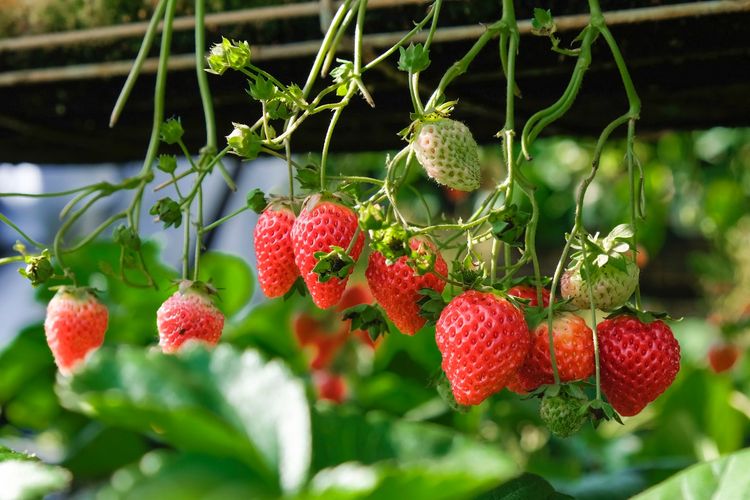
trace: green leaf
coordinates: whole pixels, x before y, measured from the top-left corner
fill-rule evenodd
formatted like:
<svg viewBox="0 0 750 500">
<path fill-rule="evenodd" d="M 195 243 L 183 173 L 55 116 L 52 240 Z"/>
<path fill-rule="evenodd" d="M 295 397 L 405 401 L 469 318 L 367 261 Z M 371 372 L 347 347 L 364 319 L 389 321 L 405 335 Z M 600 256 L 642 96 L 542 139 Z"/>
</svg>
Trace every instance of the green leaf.
<svg viewBox="0 0 750 500">
<path fill-rule="evenodd" d="M 159 130 L 161 141 L 167 144 L 174 144 L 179 142 L 182 138 L 184 131 L 179 117 L 175 118 L 171 118 L 162 123 Z"/>
<path fill-rule="evenodd" d="M 298 489 L 305 479 L 310 458 L 310 434 L 309 411 L 302 383 L 293 378 L 286 367 L 278 362 L 266 362 L 254 351 L 239 352 L 226 345 L 221 345 L 209 352 L 197 344 L 172 355 L 125 346 L 115 349 L 103 347 L 91 356 L 81 370 L 71 377 L 59 379 L 57 389 L 60 399 L 66 407 L 114 425 L 134 430 L 171 445 L 180 450 L 234 458 L 246 464 L 271 487 L 289 492 Z"/>
<path fill-rule="evenodd" d="M 168 196 L 157 201 L 149 210 L 149 214 L 156 216 L 155 220 L 163 223 L 164 230 L 170 227 L 180 227 L 182 220 L 182 211 L 180 205 Z"/>
<path fill-rule="evenodd" d="M 35 457 L 20 453 L 0 445 L 0 494 L 3 498 L 18 500 L 42 498 L 46 495 L 66 489 L 70 483 L 72 478 L 70 472 L 60 467 L 48 465 L 41 462 Z"/>
<path fill-rule="evenodd" d="M 750 488 L 750 449 L 746 449 L 736 453 L 708 462 L 695 465 L 678 473 L 674 476 L 634 497 L 635 500 L 669 500 L 677 498 L 685 498 L 685 492 L 690 492 L 690 498 L 702 499 L 727 500 L 745 498 Z"/>
<path fill-rule="evenodd" d="M 224 499 L 235 498 L 270 499 L 279 497 L 262 484 L 256 474 L 242 463 L 232 459 L 190 453 L 186 454 L 178 454 L 171 451 L 159 450 L 143 456 L 139 463 L 117 470 L 112 477 L 111 484 L 99 490 L 96 498 L 113 498 L 133 500 L 165 498 L 165 496 L 182 500 Z"/>
<path fill-rule="evenodd" d="M 425 49 L 421 43 L 415 44 L 410 44 L 406 50 L 403 46 L 399 47 L 400 56 L 398 63 L 398 69 L 405 72 L 417 73 L 423 71 L 428 68 L 430 64 L 429 49 Z"/>
<path fill-rule="evenodd" d="M 316 452 L 314 467 L 318 472 L 311 480 L 308 498 L 365 498 L 380 499 L 405 498 L 412 500 L 422 500 L 473 498 L 478 494 L 499 484 L 516 474 L 516 464 L 496 446 L 481 444 L 451 430 L 437 425 L 394 420 L 372 411 L 366 415 L 326 412 L 314 414 L 313 420 Z"/>
<path fill-rule="evenodd" d="M 254 279 L 251 271 L 246 261 L 242 257 L 216 252 L 207 252 L 201 256 L 199 280 L 213 285 L 218 291 L 219 300 L 214 301 L 227 317 L 235 315 L 248 303 L 254 292 Z"/>
<path fill-rule="evenodd" d="M 528 499 L 541 500 L 555 500 L 572 499 L 573 497 L 557 492 L 545 479 L 540 476 L 530 473 L 526 473 L 511 480 L 489 492 L 479 497 L 479 500 L 524 500 Z"/>
</svg>

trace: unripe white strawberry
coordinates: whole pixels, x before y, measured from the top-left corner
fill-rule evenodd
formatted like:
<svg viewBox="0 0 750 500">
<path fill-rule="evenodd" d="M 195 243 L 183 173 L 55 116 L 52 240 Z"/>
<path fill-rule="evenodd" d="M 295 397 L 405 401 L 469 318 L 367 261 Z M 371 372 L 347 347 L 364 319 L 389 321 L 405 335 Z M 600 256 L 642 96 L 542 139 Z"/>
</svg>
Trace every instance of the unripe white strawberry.
<svg viewBox="0 0 750 500">
<path fill-rule="evenodd" d="M 440 184 L 462 191 L 472 191 L 478 188 L 480 184 L 480 171 L 478 147 L 469 129 L 461 122 L 446 118 L 435 121 L 427 121 L 418 125 L 412 145 L 413 150 L 419 162 L 423 166 L 430 177 Z"/>
</svg>

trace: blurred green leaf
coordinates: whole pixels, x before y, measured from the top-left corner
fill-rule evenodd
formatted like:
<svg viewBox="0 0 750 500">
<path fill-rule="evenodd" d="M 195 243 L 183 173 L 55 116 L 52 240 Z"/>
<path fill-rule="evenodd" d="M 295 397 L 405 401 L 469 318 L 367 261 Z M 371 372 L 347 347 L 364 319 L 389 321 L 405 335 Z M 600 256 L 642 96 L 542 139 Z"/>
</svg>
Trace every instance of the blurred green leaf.
<svg viewBox="0 0 750 500">
<path fill-rule="evenodd" d="M 720 500 L 733 500 L 747 498 L 747 494 L 750 490 L 750 448 L 709 462 L 695 465 L 677 474 L 664 482 L 649 489 L 633 498 L 637 500 L 670 500 L 680 498 L 688 498 Z"/>
<path fill-rule="evenodd" d="M 498 448 L 473 441 L 450 429 L 430 424 L 393 420 L 374 412 L 365 414 L 326 411 L 313 414 L 314 456 L 313 468 L 319 471 L 311 482 L 315 498 L 344 498 L 370 498 L 449 499 L 472 498 L 517 474 L 516 464 Z M 348 495 L 341 496 L 342 491 L 349 487 Z M 366 468 L 357 464 L 373 465 Z M 353 479 L 347 484 L 346 477 Z"/>
<path fill-rule="evenodd" d="M 156 500 L 168 497 L 183 500 L 219 500 L 233 498 L 271 499 L 279 497 L 268 489 L 253 471 L 240 462 L 232 459 L 191 453 L 179 454 L 163 450 L 158 450 L 145 455 L 139 463 L 119 470 L 115 472 L 110 483 L 98 492 L 97 498 L 116 498 L 124 500 Z"/>
<path fill-rule="evenodd" d="M 239 352 L 226 345 L 221 345 L 210 352 L 196 345 L 175 356 L 123 346 L 116 349 L 102 348 L 91 357 L 83 369 L 69 379 L 59 378 L 58 393 L 65 406 L 112 424 L 142 432 L 183 450 L 237 458 L 257 472 L 271 486 L 290 491 L 300 487 L 306 476 L 310 452 L 309 420 L 307 403 L 301 382 L 292 378 L 286 368 L 278 362 L 266 362 L 254 351 Z"/>
<path fill-rule="evenodd" d="M 0 497 L 9 500 L 20 500 L 40 498 L 48 494 L 66 489 L 71 481 L 71 476 L 68 471 L 60 467 L 44 464 L 34 457 L 16 452 L 0 445 Z"/>
<path fill-rule="evenodd" d="M 572 499 L 573 497 L 559 493 L 545 480 L 537 475 L 527 473 L 513 479 L 478 498 L 481 500 L 523 500 L 527 499 L 542 500 L 557 500 Z"/>
<path fill-rule="evenodd" d="M 209 282 L 218 289 L 220 300 L 215 301 L 217 305 L 227 317 L 233 316 L 248 304 L 254 289 L 254 281 L 252 273 L 245 260 L 236 256 L 215 252 L 208 252 L 201 257 L 201 263 L 199 277 L 200 281 Z"/>
</svg>

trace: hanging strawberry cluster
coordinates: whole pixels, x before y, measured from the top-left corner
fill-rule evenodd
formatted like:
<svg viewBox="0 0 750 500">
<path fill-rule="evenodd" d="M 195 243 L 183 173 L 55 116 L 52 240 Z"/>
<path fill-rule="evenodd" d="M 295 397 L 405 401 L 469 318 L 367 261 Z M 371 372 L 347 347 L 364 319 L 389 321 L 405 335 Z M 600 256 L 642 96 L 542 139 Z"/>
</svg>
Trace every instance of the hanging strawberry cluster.
<svg viewBox="0 0 750 500">
<path fill-rule="evenodd" d="M 166 227 L 185 228 L 183 284 L 156 314 L 162 350 L 174 353 L 188 338 L 213 345 L 219 340 L 224 318 L 212 302 L 212 286 L 197 281 L 203 235 L 248 208 L 261 214 L 253 234 L 260 288 L 268 298 L 308 292 L 317 308 L 339 308 L 351 273 L 367 253 L 365 276 L 376 304 L 363 303 L 342 311 L 354 330 L 367 330 L 373 339 L 389 331 L 429 336 L 433 325 L 445 375 L 437 389 L 455 409 L 478 404 L 504 389 L 541 399 L 539 412 L 551 431 L 563 437 L 574 433 L 586 422 L 635 415 L 670 386 L 679 369 L 680 348 L 663 318 L 642 310 L 638 288 L 637 227 L 642 214 L 642 171 L 633 149 L 640 103 L 624 61 L 596 0 L 589 0 L 590 22 L 574 40 L 575 48 L 562 49 L 550 11 L 534 10 L 533 33 L 550 38 L 552 50 L 577 60 L 566 90 L 553 104 L 531 116 L 520 130 L 516 127 L 514 101 L 520 95 L 515 76 L 520 37 L 512 0 L 502 0 L 502 19 L 489 25 L 468 52 L 447 70 L 428 99 L 423 101 L 418 77 L 430 67 L 430 48 L 437 28 L 442 1 L 435 0 L 424 18 L 395 45 L 366 62 L 362 53 L 367 0 L 345 0 L 337 10 L 304 85 L 286 84 L 253 63 L 251 44 L 224 39 L 209 50 L 207 72 L 219 75 L 235 70 L 247 76 L 247 95 L 260 105 L 261 115 L 253 124 L 234 123 L 223 150 L 218 151 L 205 74 L 199 64 L 198 75 L 206 118 L 207 143 L 197 160 L 190 159 L 179 120 L 163 120 L 163 102 L 174 2 L 167 2 L 160 64 L 155 95 L 157 107 L 152 138 L 142 172 L 118 185 L 103 183 L 82 187 L 62 216 L 67 218 L 50 251 L 21 257 L 27 264 L 24 272 L 36 285 L 56 276 L 75 282 L 64 263 L 64 253 L 82 247 L 115 221 L 124 220 L 113 235 L 122 248 L 121 279 L 132 280 L 127 270 L 138 272 L 153 284 L 140 251 L 138 223 L 141 196 L 157 168 L 171 177 L 156 189 L 175 186 L 175 197 L 162 197 L 149 211 Z M 630 108 L 604 128 L 597 142 L 590 172 L 578 189 L 575 219 L 553 277 L 542 276 L 535 244 L 540 212 L 523 164 L 533 161 L 529 147 L 545 128 L 566 113 L 575 100 L 591 60 L 592 45 L 600 38 L 607 44 L 622 80 Z M 433 222 L 428 207 L 422 223 L 405 218 L 397 202 L 410 168 L 418 163 L 430 179 L 453 190 L 473 192 L 482 184 L 478 145 L 468 126 L 450 117 L 457 102 L 445 99 L 450 84 L 467 70 L 479 51 L 494 38 L 499 38 L 499 65 L 506 78 L 505 123 L 496 136 L 502 143 L 505 178 L 490 190 L 467 220 Z M 397 69 L 405 73 L 413 110 L 400 134 L 406 145 L 384 161 L 384 178 L 328 175 L 329 149 L 340 118 L 352 99 L 358 96 L 375 105 L 364 78 L 368 71 L 386 63 L 398 51 Z M 270 195 L 252 190 L 243 209 L 211 223 L 203 222 L 202 181 L 216 170 L 233 186 L 220 161 L 228 153 L 250 161 L 263 154 L 284 159 L 288 165 L 289 193 Z M 604 237 L 588 234 L 582 222 L 584 195 L 596 175 L 602 150 L 614 129 L 627 125 L 626 163 L 631 193 L 631 218 Z M 65 288 L 50 306 L 47 334 L 60 368 L 67 370 L 104 340 L 101 313 L 76 313 L 98 307 L 93 295 Z M 94 201 L 121 190 L 134 190 L 133 204 L 72 248 L 63 248 L 63 234 Z M 311 115 L 331 113 L 318 164 L 301 164 L 292 156 L 292 137 Z M 91 333 L 85 349 L 70 351 L 63 340 L 73 324 Z M 189 158 L 189 169 L 177 173 L 176 156 L 156 156 L 160 143 L 177 146 Z M 338 42 L 354 20 L 354 49 L 351 61 L 337 58 Z M 329 377 L 319 384 L 340 401 L 340 383 Z M 176 187 L 177 179 L 192 176 L 193 188 L 185 194 Z M 476 245 L 491 240 L 491 255 L 481 255 Z M 414 36 L 428 29 L 424 43 L 413 44 Z M 192 276 L 187 248 L 195 242 Z M 91 201 L 70 215 L 71 209 L 88 196 Z M 62 275 L 55 275 L 49 260 L 54 259 Z M 321 86 L 317 81 L 328 74 L 332 79 Z"/>
</svg>

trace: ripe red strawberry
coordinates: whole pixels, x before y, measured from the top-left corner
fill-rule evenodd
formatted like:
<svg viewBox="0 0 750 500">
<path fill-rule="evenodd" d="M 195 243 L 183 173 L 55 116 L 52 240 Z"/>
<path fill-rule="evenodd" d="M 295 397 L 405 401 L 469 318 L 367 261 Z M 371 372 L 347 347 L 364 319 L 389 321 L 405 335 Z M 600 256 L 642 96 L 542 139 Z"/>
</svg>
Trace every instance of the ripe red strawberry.
<svg viewBox="0 0 750 500">
<path fill-rule="evenodd" d="M 288 292 L 299 275 L 299 271 L 294 261 L 294 255 L 291 238 L 291 230 L 295 220 L 293 212 L 287 208 L 268 207 L 260 216 L 254 230 L 254 243 L 257 260 L 258 281 L 263 292 L 267 297 L 272 298 L 282 296 Z"/>
<path fill-rule="evenodd" d="M 319 260 L 313 255 L 317 252 L 331 252 L 333 245 L 347 250 L 356 234 L 356 240 L 349 255 L 356 262 L 364 245 L 364 235 L 357 228 L 357 216 L 352 210 L 340 204 L 328 201 L 309 202 L 294 223 L 291 231 L 295 260 L 314 302 L 319 308 L 324 309 L 334 306 L 339 302 L 345 289 L 348 278 L 341 279 L 334 277 L 325 282 L 320 282 L 319 277 L 313 270 Z"/>
<path fill-rule="evenodd" d="M 200 341 L 209 345 L 217 344 L 222 333 L 224 322 L 224 316 L 214 304 L 209 296 L 211 292 L 207 285 L 197 282 L 190 282 L 186 281 L 181 283 L 180 289 L 165 301 L 157 311 L 157 326 L 159 334 L 159 344 L 164 353 L 174 353 L 188 340 Z"/>
<path fill-rule="evenodd" d="M 528 285 L 518 285 L 511 288 L 507 291 L 508 295 L 528 300 L 528 305 L 532 307 L 538 307 L 538 298 L 536 288 Z M 546 307 L 549 305 L 550 293 L 546 288 L 542 288 L 542 294 L 543 306 Z"/>
<path fill-rule="evenodd" d="M 480 170 L 478 146 L 467 126 L 458 121 L 446 118 L 442 118 L 435 121 L 427 121 L 418 125 L 412 147 L 419 162 L 430 177 L 440 184 L 462 191 L 472 191 L 478 188 L 480 184 Z"/>
<path fill-rule="evenodd" d="M 91 292 L 84 288 L 62 287 L 48 304 L 46 318 L 44 324 L 46 338 L 60 372 L 67 375 L 83 360 L 89 352 L 98 348 L 103 343 L 108 321 L 108 311 Z"/>
<path fill-rule="evenodd" d="M 711 369 L 714 373 L 721 373 L 730 370 L 735 364 L 741 353 L 739 347 L 733 344 L 718 344 L 711 347 L 708 353 L 708 358 Z"/>
<path fill-rule="evenodd" d="M 442 312 L 436 326 L 436 341 L 442 356 L 442 368 L 450 382 L 456 402 L 462 405 L 478 405 L 486 398 L 502 389 L 524 361 L 529 350 L 530 335 L 522 312 L 506 300 L 490 293 L 469 290 L 452 299 Z"/>
<path fill-rule="evenodd" d="M 339 404 L 344 402 L 348 393 L 345 379 L 340 375 L 323 370 L 313 372 L 313 382 L 318 394 L 318 400 L 327 400 Z"/>
<path fill-rule="evenodd" d="M 649 403 L 654 400 L 671 385 L 680 367 L 680 346 L 667 325 L 661 321 L 645 323 L 632 316 L 623 315 L 602 321 L 597 328 L 600 350 L 601 387 L 603 392 L 614 409 L 624 416 L 632 416 L 637 414 Z"/>
<path fill-rule="evenodd" d="M 581 317 L 569 312 L 562 312 L 553 319 L 553 338 L 559 377 L 562 382 L 567 382 L 586 379 L 594 373 L 595 367 L 592 331 Z M 508 387 L 512 392 L 524 393 L 535 389 L 544 384 L 552 384 L 554 380 L 549 349 L 548 326 L 546 320 L 538 325 L 531 334 L 532 342 L 527 358 Z"/>
<path fill-rule="evenodd" d="M 383 255 L 376 251 L 370 255 L 368 267 L 365 274 L 371 291 L 390 319 L 403 334 L 413 335 L 424 326 L 426 319 L 420 315 L 418 301 L 422 297 L 418 290 L 430 288 L 441 294 L 445 286 L 445 282 L 432 272 L 427 273 L 421 276 L 407 264 L 407 256 L 400 257 L 390 266 Z M 445 277 L 448 272 L 447 265 L 438 251 L 433 248 L 431 250 L 436 252 L 435 271 Z M 428 244 L 412 238 L 410 245 L 413 250 L 418 250 L 421 245 Z"/>
</svg>

